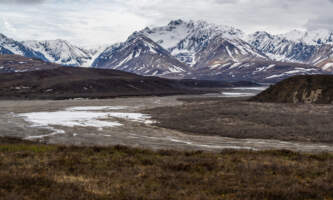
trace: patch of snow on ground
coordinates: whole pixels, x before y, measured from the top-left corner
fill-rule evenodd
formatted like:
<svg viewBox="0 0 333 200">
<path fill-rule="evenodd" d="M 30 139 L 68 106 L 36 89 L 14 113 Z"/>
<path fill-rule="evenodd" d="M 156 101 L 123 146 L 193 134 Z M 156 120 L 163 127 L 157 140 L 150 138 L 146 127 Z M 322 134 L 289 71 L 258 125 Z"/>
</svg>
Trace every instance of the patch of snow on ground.
<svg viewBox="0 0 333 200">
<path fill-rule="evenodd" d="M 58 111 L 56 112 L 40 112 L 20 114 L 19 116 L 25 118 L 25 120 L 33 124 L 34 127 L 40 127 L 57 126 L 76 127 L 74 126 L 89 127 L 111 127 L 123 125 L 117 122 L 101 121 L 101 119 L 108 119 L 108 113 L 98 112 L 76 111 Z"/>
<path fill-rule="evenodd" d="M 86 107 L 73 107 L 65 109 L 65 111 L 47 112 L 38 112 L 26 113 L 18 114 L 17 116 L 22 118 L 26 121 L 30 123 L 32 127 L 40 128 L 50 130 L 53 132 L 52 133 L 43 135 L 35 136 L 30 136 L 25 139 L 36 139 L 55 135 L 60 134 L 65 134 L 65 131 L 61 129 L 55 128 L 52 126 L 71 127 L 94 127 L 100 130 L 104 128 L 110 128 L 124 125 L 114 120 L 119 119 L 148 124 L 152 124 L 154 122 L 150 120 L 150 116 L 145 114 L 137 113 L 111 112 L 107 111 L 114 110 L 121 110 L 127 108 L 126 106 L 88 106 Z"/>
</svg>

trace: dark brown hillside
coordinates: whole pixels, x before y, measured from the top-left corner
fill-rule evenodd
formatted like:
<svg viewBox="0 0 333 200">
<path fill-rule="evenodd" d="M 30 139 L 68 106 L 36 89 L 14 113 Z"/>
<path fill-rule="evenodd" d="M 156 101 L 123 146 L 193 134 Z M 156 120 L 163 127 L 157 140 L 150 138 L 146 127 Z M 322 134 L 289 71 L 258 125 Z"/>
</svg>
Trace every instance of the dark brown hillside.
<svg viewBox="0 0 333 200">
<path fill-rule="evenodd" d="M 60 65 L 55 64 L 46 62 L 38 59 L 30 58 L 25 57 L 17 55 L 0 55 L 0 74 L 4 73 L 23 72 L 40 70 L 53 69 L 60 67 Z"/>
<path fill-rule="evenodd" d="M 242 82 L 230 83 L 222 81 L 181 80 L 173 80 L 154 77 L 146 77 L 137 75 L 130 73 L 115 70 L 103 69 L 93 69 L 69 67 L 60 67 L 55 69 L 33 71 L 21 73 L 12 73 L 0 74 L 0 99 L 57 99 L 80 98 L 108 98 L 124 96 L 142 96 L 163 95 L 186 94 L 197 94 L 205 92 L 211 92 L 217 90 L 222 87 L 245 86 L 257 86 L 257 84 L 250 82 Z"/>
<path fill-rule="evenodd" d="M 266 102 L 289 103 L 306 103 L 329 104 L 333 104 L 333 75 L 306 75 L 304 76 L 296 76 L 285 80 L 280 82 L 264 91 L 251 99 L 253 101 Z"/>
<path fill-rule="evenodd" d="M 241 82 L 231 83 L 223 81 L 187 80 L 172 80 L 155 77 L 145 77 L 126 72 L 116 70 L 72 67 L 65 67 L 35 59 L 26 58 L 21 56 L 11 55 L 0 56 L 0 99 L 56 99 L 79 98 L 106 98 L 124 96 L 168 95 L 179 94 L 185 94 L 202 93 L 203 90 L 212 92 L 213 88 L 240 86 L 257 86 L 257 84 L 250 82 Z"/>
<path fill-rule="evenodd" d="M 143 77 L 128 73 L 112 70 L 88 69 L 83 68 L 62 67 L 52 70 L 46 70 L 18 73 L 2 74 L 0 77 L 0 98 L 5 99 L 54 99 L 77 98 L 102 98 L 122 96 L 153 95 L 165 95 L 191 93 L 190 89 L 183 88 L 178 82 L 165 79 L 150 77 Z"/>
</svg>

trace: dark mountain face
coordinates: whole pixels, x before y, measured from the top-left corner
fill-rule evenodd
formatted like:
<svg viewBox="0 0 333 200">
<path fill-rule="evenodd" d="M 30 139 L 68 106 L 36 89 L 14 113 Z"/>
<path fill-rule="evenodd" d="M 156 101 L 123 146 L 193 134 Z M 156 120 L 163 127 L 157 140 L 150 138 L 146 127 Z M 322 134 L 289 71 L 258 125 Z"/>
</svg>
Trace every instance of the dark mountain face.
<svg viewBox="0 0 333 200">
<path fill-rule="evenodd" d="M 98 68 L 111 69 L 115 69 L 135 73 L 140 75 L 151 76 L 176 77 L 182 77 L 184 72 L 188 71 L 187 66 L 171 56 L 169 52 L 148 38 L 143 35 L 139 34 L 134 34 L 124 43 L 111 47 L 107 49 L 97 58 L 93 64 L 93 67 Z"/>
<path fill-rule="evenodd" d="M 13 55 L 13 53 L 7 49 L 3 47 L 0 46 L 0 55 Z"/>
<path fill-rule="evenodd" d="M 166 95 L 192 93 L 189 89 L 179 87 L 178 83 L 170 80 L 153 77 L 144 77 L 113 70 L 90 69 L 67 67 L 61 67 L 56 69 L 19 73 L 2 74 L 0 81 L 0 98 L 5 99 L 56 99 L 79 98 L 106 98 L 124 96 Z"/>
<path fill-rule="evenodd" d="M 214 38 L 203 48 L 197 54 L 197 62 L 194 66 L 193 69 L 207 68 L 212 69 L 217 68 L 223 65 L 231 65 L 239 63 L 249 62 L 254 59 L 258 59 L 265 60 L 268 58 L 259 52 L 258 52 L 248 44 L 241 40 L 231 39 L 225 39 L 219 36 Z"/>
</svg>

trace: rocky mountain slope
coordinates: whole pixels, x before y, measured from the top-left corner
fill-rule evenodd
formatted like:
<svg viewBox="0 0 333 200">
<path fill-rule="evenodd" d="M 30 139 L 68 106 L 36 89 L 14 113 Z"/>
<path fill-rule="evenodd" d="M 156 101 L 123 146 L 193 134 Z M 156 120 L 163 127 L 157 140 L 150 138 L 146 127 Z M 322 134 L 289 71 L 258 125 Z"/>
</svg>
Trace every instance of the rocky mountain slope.
<svg viewBox="0 0 333 200">
<path fill-rule="evenodd" d="M 196 22 L 192 21 L 187 22 L 180 20 L 170 22 L 166 27 L 146 28 L 141 32 L 170 51 L 173 56 L 190 66 L 191 72 L 185 77 L 203 79 L 212 79 L 233 81 L 238 80 L 247 80 L 263 82 L 275 82 L 294 75 L 305 74 L 316 74 L 325 73 L 324 71 L 304 62 L 300 62 L 301 57 L 307 57 L 306 52 L 312 50 L 306 46 L 303 51 L 295 51 L 299 48 L 296 44 L 293 51 L 287 52 L 290 59 L 284 59 L 278 54 L 283 54 L 285 50 L 281 50 L 281 46 L 284 40 L 278 42 L 270 34 L 257 33 L 253 35 L 247 35 L 240 30 L 226 26 L 219 26 L 201 21 Z M 308 57 L 314 57 L 311 53 Z M 299 59 L 291 59 L 292 56 Z M 284 41 L 289 44 L 291 41 Z"/>
<path fill-rule="evenodd" d="M 329 104 L 333 104 L 333 75 L 313 75 L 311 76 L 296 76 L 282 81 L 264 91 L 255 97 L 250 100 L 254 101 L 267 102 L 292 103 L 310 103 Z"/>
<path fill-rule="evenodd" d="M 200 79 L 218 80 L 233 81 L 237 81 L 244 80 L 257 82 L 262 83 L 275 83 L 282 80 L 292 76 L 298 75 L 315 74 L 325 74 L 325 72 L 320 69 L 316 67 L 304 64 L 291 63 L 274 61 L 260 60 L 253 59 L 243 62 L 231 64 L 230 63 L 211 67 L 203 67 L 198 69 L 191 74 L 187 76 L 187 78 Z"/>
<path fill-rule="evenodd" d="M 288 33 L 280 35 L 272 35 L 266 32 L 257 32 L 251 35 L 246 38 L 248 42 L 258 50 L 267 55 L 270 59 L 278 61 L 284 61 L 298 63 L 308 64 L 316 66 L 326 71 L 333 72 L 333 66 L 326 65 L 326 67 L 320 64 L 333 57 L 333 34 L 326 31 L 300 32 L 302 31 L 293 31 Z"/>
<path fill-rule="evenodd" d="M 182 20 L 175 20 L 177 21 L 172 21 L 166 26 L 158 27 L 150 29 L 148 27 L 140 32 L 152 39 L 170 52 L 170 53 L 181 61 L 194 68 L 199 68 L 213 62 L 216 58 L 223 62 L 240 62 L 240 60 L 250 59 L 254 57 L 263 59 L 267 59 L 267 56 L 258 51 L 241 38 L 245 35 L 242 31 L 228 26 L 219 26 L 202 21 L 192 21 L 186 22 Z"/>
<path fill-rule="evenodd" d="M 188 67 L 184 64 L 179 61 L 175 58 L 171 56 L 169 52 L 153 41 L 149 38 L 139 33 L 135 33 L 130 36 L 126 42 L 112 46 L 106 49 L 94 62 L 92 66 L 96 68 L 113 69 L 130 72 L 142 75 L 148 76 L 152 76 L 175 77 L 179 78 L 183 77 L 185 72 L 188 71 Z"/>
</svg>

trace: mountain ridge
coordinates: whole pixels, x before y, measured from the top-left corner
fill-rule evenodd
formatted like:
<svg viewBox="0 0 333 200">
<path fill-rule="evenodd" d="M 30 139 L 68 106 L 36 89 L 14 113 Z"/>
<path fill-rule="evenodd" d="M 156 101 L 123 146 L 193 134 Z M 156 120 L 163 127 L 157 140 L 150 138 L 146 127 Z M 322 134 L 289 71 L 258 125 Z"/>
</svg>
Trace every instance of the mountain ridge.
<svg viewBox="0 0 333 200">
<path fill-rule="evenodd" d="M 194 21 L 174 20 L 165 26 L 149 27 L 133 33 L 125 42 L 108 46 L 97 50 L 88 50 L 77 46 L 63 40 L 39 41 L 28 41 L 18 42 L 0 34 L 0 54 L 16 54 L 25 56 L 63 65 L 112 69 L 116 69 L 148 76 L 158 76 L 170 78 L 198 78 L 202 77 L 215 79 L 217 77 L 243 80 L 243 78 L 258 79 L 258 74 L 262 73 L 261 68 L 276 68 L 271 74 L 263 73 L 260 80 L 273 76 L 295 74 L 329 73 L 333 72 L 333 34 L 328 31 L 315 31 L 311 32 L 293 31 L 284 34 L 274 35 L 264 31 L 247 34 L 239 29 L 229 26 L 216 25 L 203 21 Z M 132 42 L 135 37 L 140 37 L 140 41 Z M 159 52 L 155 55 L 153 51 Z M 302 65 L 301 70 L 298 64 Z M 287 66 L 282 68 L 277 66 Z M 138 55 L 139 48 L 141 51 Z"/>
</svg>

